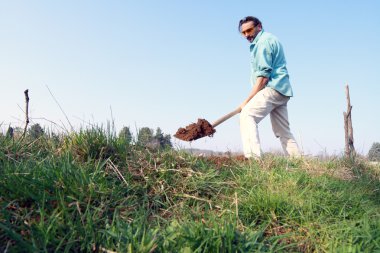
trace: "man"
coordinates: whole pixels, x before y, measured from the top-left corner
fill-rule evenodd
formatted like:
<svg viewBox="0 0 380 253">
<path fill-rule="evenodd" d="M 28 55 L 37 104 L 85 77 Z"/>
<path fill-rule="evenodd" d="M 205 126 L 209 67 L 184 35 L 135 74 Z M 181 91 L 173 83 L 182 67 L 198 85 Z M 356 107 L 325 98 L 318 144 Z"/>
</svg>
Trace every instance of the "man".
<svg viewBox="0 0 380 253">
<path fill-rule="evenodd" d="M 260 20 L 251 16 L 249 16 L 239 21 L 239 31 L 250 42 L 251 64 L 252 71 L 251 80 L 253 86 L 248 96 L 240 106 L 241 111 L 240 120 L 240 127 L 243 145 L 244 156 L 248 158 L 260 158 L 262 155 L 258 130 L 258 125 L 263 118 L 270 114 L 273 131 L 276 137 L 280 139 L 284 151 L 286 155 L 295 156 L 299 156 L 300 154 L 297 144 L 290 130 L 288 118 L 287 103 L 293 95 L 292 88 L 289 79 L 284 52 L 282 46 L 276 37 L 271 34 L 264 31 Z"/>
</svg>

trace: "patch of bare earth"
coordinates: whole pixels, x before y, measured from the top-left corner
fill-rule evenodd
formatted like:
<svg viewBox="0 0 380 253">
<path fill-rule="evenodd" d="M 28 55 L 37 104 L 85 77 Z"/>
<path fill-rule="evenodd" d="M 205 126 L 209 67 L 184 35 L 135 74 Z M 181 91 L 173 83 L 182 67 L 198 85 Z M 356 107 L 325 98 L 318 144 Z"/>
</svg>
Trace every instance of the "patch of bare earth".
<svg viewBox="0 0 380 253">
<path fill-rule="evenodd" d="M 229 167 L 237 165 L 242 163 L 243 162 L 250 162 L 249 159 L 245 158 L 243 155 L 227 156 L 220 156 L 213 155 L 209 156 L 202 157 L 202 159 L 203 159 L 213 164 L 214 164 L 217 169 L 220 169 L 224 167 Z"/>
<path fill-rule="evenodd" d="M 304 165 L 302 167 L 305 171 L 312 175 L 317 176 L 327 175 L 336 178 L 343 180 L 349 181 L 355 179 L 355 175 L 351 168 L 344 166 L 340 166 L 336 168 L 330 169 L 327 168 L 322 166 L 321 166 L 320 162 L 315 164 L 315 162 L 304 159 L 303 161 Z"/>
<path fill-rule="evenodd" d="M 313 252 L 314 248 L 308 237 L 309 233 L 307 228 L 298 227 L 292 227 L 284 225 L 280 225 L 275 221 L 268 226 L 264 233 L 264 237 L 282 237 L 278 241 L 279 244 L 288 245 L 292 245 L 294 246 L 290 249 L 291 253 L 294 249 L 297 252 Z"/>
<path fill-rule="evenodd" d="M 327 173 L 332 176 L 340 179 L 349 181 L 354 179 L 355 177 L 355 176 L 351 168 L 343 167 L 339 167 L 341 168 L 336 169 L 330 173 Z"/>
</svg>

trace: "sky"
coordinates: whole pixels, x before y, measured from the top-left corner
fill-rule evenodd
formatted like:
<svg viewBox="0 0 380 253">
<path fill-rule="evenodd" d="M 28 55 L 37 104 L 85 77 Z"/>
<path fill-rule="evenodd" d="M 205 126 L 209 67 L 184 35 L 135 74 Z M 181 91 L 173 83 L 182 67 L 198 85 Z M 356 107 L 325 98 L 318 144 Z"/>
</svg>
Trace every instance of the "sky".
<svg viewBox="0 0 380 253">
<path fill-rule="evenodd" d="M 203 118 L 211 122 L 236 109 L 247 96 L 251 88 L 249 44 L 238 32 L 238 21 L 249 14 L 262 20 L 264 30 L 277 36 L 284 47 L 290 78 L 294 93 L 288 104 L 289 117 L 291 129 L 304 155 L 341 155 L 344 150 L 344 129 L 343 112 L 347 110 L 345 85 L 349 85 L 351 98 L 354 144 L 357 151 L 365 156 L 374 142 L 380 142 L 380 118 L 377 112 L 380 107 L 380 27 L 380 1 L 327 0 L 315 1 L 247 1 L 206 1 L 142 0 L 76 1 L 72 0 L 60 1 L 0 0 L 0 122 L 3 133 L 10 125 L 23 127 L 25 123 L 25 105 L 24 90 L 29 89 L 29 115 L 32 124 L 38 123 L 47 128 L 59 131 L 63 128 L 70 129 L 70 123 L 76 130 L 94 125 L 104 126 L 113 121 L 116 133 L 124 126 L 128 126 L 134 134 L 142 127 L 161 128 L 164 133 L 173 135 L 178 129 Z M 171 138 L 175 148 L 194 148 L 238 152 L 242 150 L 238 115 L 218 126 L 213 137 L 207 137 L 188 143 Z M 270 120 L 268 116 L 258 125 L 263 151 L 280 151 L 282 146 L 271 130 Z"/>
</svg>

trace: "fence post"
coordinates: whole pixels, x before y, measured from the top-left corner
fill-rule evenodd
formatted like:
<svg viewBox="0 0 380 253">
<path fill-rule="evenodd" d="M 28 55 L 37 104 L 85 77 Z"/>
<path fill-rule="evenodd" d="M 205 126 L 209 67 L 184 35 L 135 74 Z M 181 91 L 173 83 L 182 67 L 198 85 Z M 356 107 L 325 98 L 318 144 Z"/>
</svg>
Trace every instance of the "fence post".
<svg viewBox="0 0 380 253">
<path fill-rule="evenodd" d="M 353 158 L 355 154 L 354 143 L 353 135 L 352 120 L 351 116 L 352 114 L 352 107 L 350 103 L 349 87 L 347 84 L 345 88 L 346 93 L 347 107 L 347 112 L 343 112 L 344 117 L 344 121 L 345 139 L 345 156 L 348 158 Z"/>
</svg>

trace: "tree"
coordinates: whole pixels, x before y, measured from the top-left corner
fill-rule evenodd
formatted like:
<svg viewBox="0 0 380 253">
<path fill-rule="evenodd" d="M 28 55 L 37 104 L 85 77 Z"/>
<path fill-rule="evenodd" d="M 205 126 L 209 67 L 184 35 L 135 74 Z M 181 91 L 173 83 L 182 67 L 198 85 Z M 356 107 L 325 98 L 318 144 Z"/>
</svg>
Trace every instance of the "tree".
<svg viewBox="0 0 380 253">
<path fill-rule="evenodd" d="M 368 153 L 368 159 L 371 161 L 380 161 L 380 143 L 376 142 L 372 144 L 372 146 Z"/>
<path fill-rule="evenodd" d="M 159 127 L 156 129 L 156 133 L 154 137 L 158 142 L 160 147 L 161 148 L 172 147 L 171 140 L 171 136 L 167 134 L 168 135 L 164 135 L 161 129 Z"/>
<path fill-rule="evenodd" d="M 6 133 L 6 137 L 9 138 L 13 138 L 14 136 L 14 129 L 10 126 L 9 125 L 7 132 Z"/>
<path fill-rule="evenodd" d="M 151 129 L 147 127 L 144 127 L 139 130 L 137 140 L 137 144 L 150 148 L 154 149 L 172 147 L 171 140 L 171 136 L 169 135 L 165 135 L 159 127 L 156 129 L 156 133 Z"/>
<path fill-rule="evenodd" d="M 169 147 L 172 148 L 173 146 L 171 142 L 171 136 L 170 134 L 166 134 L 164 137 L 164 145 L 165 147 Z"/>
<path fill-rule="evenodd" d="M 120 138 L 126 141 L 127 144 L 131 143 L 132 139 L 132 135 L 129 127 L 123 127 L 119 133 L 119 138 Z"/>
<path fill-rule="evenodd" d="M 147 127 L 143 127 L 138 131 L 137 142 L 138 144 L 142 146 L 146 146 L 154 139 L 153 136 L 153 130 Z"/>
<path fill-rule="evenodd" d="M 37 123 L 33 125 L 29 128 L 28 132 L 30 136 L 34 139 L 36 139 L 40 137 L 44 134 L 44 131 L 42 127 Z"/>
</svg>

